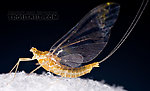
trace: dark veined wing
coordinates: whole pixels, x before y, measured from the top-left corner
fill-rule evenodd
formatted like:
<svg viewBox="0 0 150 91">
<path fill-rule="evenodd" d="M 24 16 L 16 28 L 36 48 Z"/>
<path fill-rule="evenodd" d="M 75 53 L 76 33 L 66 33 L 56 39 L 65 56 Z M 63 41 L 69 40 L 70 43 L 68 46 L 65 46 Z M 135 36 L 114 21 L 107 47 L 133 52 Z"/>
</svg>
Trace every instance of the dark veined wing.
<svg viewBox="0 0 150 91">
<path fill-rule="evenodd" d="M 103 50 L 107 43 L 109 39 L 110 34 L 110 30 L 115 22 L 118 16 L 119 11 L 120 7 L 118 4 L 108 2 L 108 3 L 100 5 L 90 11 L 79 23 L 75 26 L 66 34 L 51 47 L 50 52 L 57 56 L 61 58 L 61 59 L 60 63 L 71 67 L 76 67 L 82 64 L 82 63 L 86 63 L 92 60 L 93 59 Z"/>
</svg>

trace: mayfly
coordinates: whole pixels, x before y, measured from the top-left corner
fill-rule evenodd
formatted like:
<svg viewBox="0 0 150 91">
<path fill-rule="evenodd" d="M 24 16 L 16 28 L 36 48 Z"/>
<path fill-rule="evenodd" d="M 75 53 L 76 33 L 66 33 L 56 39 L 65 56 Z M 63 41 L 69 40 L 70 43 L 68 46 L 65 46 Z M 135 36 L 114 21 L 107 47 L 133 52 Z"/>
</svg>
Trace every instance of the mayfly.
<svg viewBox="0 0 150 91">
<path fill-rule="evenodd" d="M 110 31 L 117 19 L 119 12 L 120 8 L 119 4 L 111 2 L 106 3 L 98 6 L 90 11 L 84 18 L 66 34 L 60 39 L 51 47 L 49 51 L 40 51 L 33 47 L 29 51 L 33 53 L 33 58 L 19 58 L 18 62 L 16 64 L 12 69 L 10 73 L 16 68 L 15 73 L 16 74 L 19 64 L 22 61 L 31 61 L 37 59 L 40 65 L 32 71 L 29 73 L 32 73 L 41 67 L 42 67 L 47 71 L 49 71 L 62 77 L 74 78 L 79 77 L 88 73 L 95 67 L 99 67 L 99 64 L 106 60 L 109 57 L 118 49 L 128 36 L 131 32 L 142 14 L 148 2 L 148 0 L 146 2 L 143 0 L 143 1 L 139 10 L 133 21 L 124 35 L 120 41 L 112 51 L 105 58 L 98 62 L 94 62 L 83 66 L 81 64 L 90 62 L 91 61 L 100 54 L 105 47 L 109 39 L 110 33 Z"/>
</svg>

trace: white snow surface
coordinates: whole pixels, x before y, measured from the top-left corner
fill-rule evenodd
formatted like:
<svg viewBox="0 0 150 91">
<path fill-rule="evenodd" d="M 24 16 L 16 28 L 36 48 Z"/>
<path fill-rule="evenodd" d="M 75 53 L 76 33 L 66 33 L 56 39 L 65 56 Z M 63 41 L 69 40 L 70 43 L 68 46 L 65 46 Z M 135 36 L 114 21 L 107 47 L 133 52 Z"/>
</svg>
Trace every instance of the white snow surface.
<svg viewBox="0 0 150 91">
<path fill-rule="evenodd" d="M 44 73 L 40 75 L 35 73 L 29 75 L 22 71 L 22 72 L 17 72 L 14 80 L 12 80 L 14 76 L 14 73 L 8 74 L 0 74 L 0 91 L 126 91 L 128 90 L 124 90 L 123 87 L 117 86 L 111 86 L 107 84 L 104 83 L 104 81 L 95 81 L 90 79 L 72 78 L 64 78 L 56 76 L 54 76 L 50 73 Z"/>
</svg>

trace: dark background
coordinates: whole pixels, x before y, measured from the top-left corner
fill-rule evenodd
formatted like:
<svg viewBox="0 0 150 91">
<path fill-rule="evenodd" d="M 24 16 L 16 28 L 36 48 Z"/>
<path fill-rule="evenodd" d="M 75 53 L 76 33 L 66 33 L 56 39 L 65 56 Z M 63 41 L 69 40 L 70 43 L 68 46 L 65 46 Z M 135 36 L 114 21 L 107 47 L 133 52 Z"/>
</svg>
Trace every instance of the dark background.
<svg viewBox="0 0 150 91">
<path fill-rule="evenodd" d="M 111 35 L 110 40 L 107 46 L 104 50 L 103 53 L 98 56 L 94 61 L 99 61 L 109 53 L 118 42 L 121 38 L 129 26 L 136 14 L 141 4 L 142 0 L 95 0 L 75 1 L 77 0 L 69 1 L 44 1 L 25 1 L 7 2 L 3 7 L 1 11 L 0 30 L 0 73 L 8 73 L 13 66 L 14 66 L 17 61 L 19 57 L 32 57 L 32 55 L 29 51 L 32 46 L 37 48 L 37 49 L 45 51 L 46 50 L 48 51 L 52 45 L 68 31 L 87 13 L 93 8 L 99 5 L 108 1 L 112 1 L 120 4 L 121 8 L 120 9 L 120 14 L 116 23 L 112 30 L 112 34 Z M 108 60 L 101 64 L 101 68 L 94 68 L 91 73 L 81 77 L 83 78 L 87 78 L 102 81 L 100 80 L 105 80 L 106 83 L 112 85 L 114 84 L 118 86 L 119 85 L 130 91 L 148 91 L 149 81 L 149 71 L 150 57 L 149 59 L 150 51 L 150 36 L 149 19 L 150 13 L 148 12 L 149 5 L 144 12 L 141 18 L 131 34 L 125 42 L 119 49 L 116 53 L 111 56 Z M 57 20 L 41 21 L 32 20 L 18 21 L 8 20 L 8 11 L 53 11 L 57 12 L 59 17 Z M 22 62 L 19 67 L 19 71 L 25 70 L 25 72 L 29 72 L 36 67 L 35 63 L 37 62 L 36 60 L 31 62 Z M 42 68 L 35 72 L 41 74 L 45 70 Z"/>
</svg>

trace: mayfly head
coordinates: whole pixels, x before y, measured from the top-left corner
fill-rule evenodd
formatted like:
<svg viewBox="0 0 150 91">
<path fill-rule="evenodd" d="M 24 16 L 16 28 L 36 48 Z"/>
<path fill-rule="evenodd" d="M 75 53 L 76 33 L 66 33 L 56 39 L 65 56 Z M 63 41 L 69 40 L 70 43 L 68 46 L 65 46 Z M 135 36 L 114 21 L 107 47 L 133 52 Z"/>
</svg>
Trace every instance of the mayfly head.
<svg viewBox="0 0 150 91">
<path fill-rule="evenodd" d="M 32 47 L 30 50 L 30 52 L 35 53 L 38 51 L 36 48 Z"/>
<path fill-rule="evenodd" d="M 39 52 L 36 48 L 32 47 L 30 50 L 30 52 L 32 52 L 34 56 L 33 55 L 32 59 L 37 59 L 37 56 L 39 56 Z"/>
<path fill-rule="evenodd" d="M 37 50 L 36 48 L 32 47 L 30 50 L 31 53 L 32 51 L 33 55 L 32 59 L 42 59 L 47 55 L 49 55 L 49 51 L 43 51 L 45 52 Z"/>
</svg>

